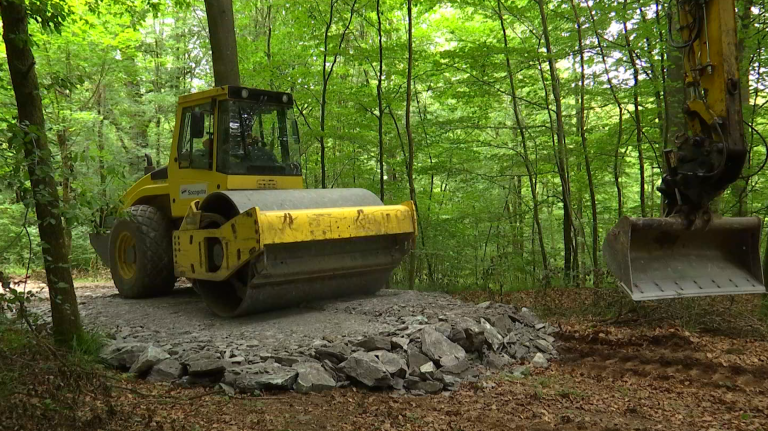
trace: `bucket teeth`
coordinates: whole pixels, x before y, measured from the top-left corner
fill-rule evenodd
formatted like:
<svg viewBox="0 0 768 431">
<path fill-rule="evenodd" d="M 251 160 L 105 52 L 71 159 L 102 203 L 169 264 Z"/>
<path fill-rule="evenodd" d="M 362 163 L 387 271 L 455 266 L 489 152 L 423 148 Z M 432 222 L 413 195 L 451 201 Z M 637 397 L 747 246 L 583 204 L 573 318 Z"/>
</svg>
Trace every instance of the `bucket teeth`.
<svg viewBox="0 0 768 431">
<path fill-rule="evenodd" d="M 714 219 L 706 225 L 701 223 L 689 228 L 684 220 L 675 218 L 634 218 L 624 217 L 608 232 L 603 245 L 603 254 L 608 268 L 634 300 L 648 300 L 681 297 L 735 294 L 765 293 L 763 282 L 759 250 L 761 221 L 758 217 Z"/>
</svg>

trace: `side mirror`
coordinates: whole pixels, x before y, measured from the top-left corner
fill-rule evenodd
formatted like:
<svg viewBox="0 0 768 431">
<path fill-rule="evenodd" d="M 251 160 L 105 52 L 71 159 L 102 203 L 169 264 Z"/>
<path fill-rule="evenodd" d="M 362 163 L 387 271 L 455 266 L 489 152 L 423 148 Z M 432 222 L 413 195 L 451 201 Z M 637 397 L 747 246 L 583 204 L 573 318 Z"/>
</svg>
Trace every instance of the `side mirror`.
<svg viewBox="0 0 768 431">
<path fill-rule="evenodd" d="M 199 139 L 205 137 L 205 117 L 203 111 L 191 111 L 190 132 L 190 137 L 193 139 Z"/>
<path fill-rule="evenodd" d="M 153 161 L 151 155 L 145 152 L 144 156 L 146 161 L 146 165 L 144 168 L 144 175 L 148 175 L 149 174 L 155 170 L 155 168 L 153 165 Z"/>
</svg>

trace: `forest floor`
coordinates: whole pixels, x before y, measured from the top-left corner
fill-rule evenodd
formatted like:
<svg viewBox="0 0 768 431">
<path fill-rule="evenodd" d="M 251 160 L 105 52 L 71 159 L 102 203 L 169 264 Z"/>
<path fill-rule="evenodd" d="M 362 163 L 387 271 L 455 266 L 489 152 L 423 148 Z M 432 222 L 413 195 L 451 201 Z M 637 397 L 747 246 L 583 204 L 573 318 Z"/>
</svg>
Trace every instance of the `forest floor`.
<svg viewBox="0 0 768 431">
<path fill-rule="evenodd" d="M 768 430 L 768 339 L 760 312 L 760 297 L 712 298 L 631 307 L 617 293 L 588 289 L 560 289 L 547 292 L 514 292 L 494 299 L 532 307 L 562 329 L 558 336 L 561 358 L 550 366 L 520 379 L 503 372 L 477 384 L 466 384 L 450 395 L 393 397 L 391 392 L 374 392 L 355 388 L 339 389 L 321 394 L 304 395 L 288 392 L 265 393 L 263 397 L 225 395 L 206 389 L 183 390 L 129 379 L 109 371 L 91 371 L 90 381 L 77 383 L 76 371 L 47 375 L 43 371 L 30 376 L 29 388 L 49 387 L 58 391 L 75 384 L 79 409 L 68 419 L 58 418 L 47 404 L 62 405 L 62 401 L 50 401 L 37 393 L 12 396 L 11 403 L 0 403 L 0 417 L 12 407 L 16 412 L 7 420 L 0 420 L 0 429 L 10 429 L 37 415 L 43 421 L 59 421 L 49 429 L 63 429 L 76 424 L 80 429 L 163 430 L 368 430 L 478 430 L 501 429 L 526 430 L 718 430 L 723 429 Z M 488 297 L 481 292 L 461 294 L 464 300 L 479 301 Z M 16 351 L 15 357 L 33 362 L 46 361 L 44 354 L 29 358 Z M 15 406 L 14 400 L 24 400 L 22 407 Z M 59 360 L 52 356 L 47 361 L 54 364 Z"/>
</svg>

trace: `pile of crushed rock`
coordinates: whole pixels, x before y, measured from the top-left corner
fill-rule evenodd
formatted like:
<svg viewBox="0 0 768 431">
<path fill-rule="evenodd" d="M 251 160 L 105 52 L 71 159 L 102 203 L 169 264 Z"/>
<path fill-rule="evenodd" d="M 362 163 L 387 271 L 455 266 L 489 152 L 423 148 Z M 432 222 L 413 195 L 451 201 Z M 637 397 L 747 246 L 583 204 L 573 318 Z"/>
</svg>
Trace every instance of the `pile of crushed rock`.
<svg viewBox="0 0 768 431">
<path fill-rule="evenodd" d="M 159 345 L 115 334 L 116 338 L 102 350 L 101 358 L 113 367 L 127 371 L 152 382 L 168 382 L 183 387 L 218 385 L 230 394 L 279 389 L 303 392 L 316 392 L 352 384 L 373 388 L 389 388 L 414 394 L 427 394 L 456 390 L 462 382 L 475 382 L 486 373 L 517 364 L 528 364 L 533 367 L 547 367 L 550 359 L 557 357 L 554 334 L 558 329 L 541 321 L 528 309 L 487 302 L 471 308 L 473 312 L 449 313 L 434 317 L 412 316 L 401 320 L 403 324 L 378 334 L 361 337 L 338 337 L 314 341 L 308 346 L 298 346 L 290 352 L 246 355 L 249 344 L 245 340 L 236 347 L 205 344 Z"/>
</svg>

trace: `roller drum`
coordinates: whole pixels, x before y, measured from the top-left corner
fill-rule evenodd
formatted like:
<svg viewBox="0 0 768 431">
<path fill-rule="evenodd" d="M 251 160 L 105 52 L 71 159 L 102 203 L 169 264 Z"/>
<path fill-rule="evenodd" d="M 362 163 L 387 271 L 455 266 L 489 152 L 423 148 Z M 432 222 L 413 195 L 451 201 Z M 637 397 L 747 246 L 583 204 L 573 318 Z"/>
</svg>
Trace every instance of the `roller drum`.
<svg viewBox="0 0 768 431">
<path fill-rule="evenodd" d="M 295 306 L 312 301 L 375 293 L 385 285 L 391 274 L 410 250 L 412 234 L 398 234 L 366 237 L 267 245 L 261 253 L 227 280 L 222 282 L 195 280 L 197 289 L 209 307 L 218 315 L 232 317 Z M 363 189 L 323 189 L 319 190 L 269 190 L 216 192 L 206 197 L 199 208 L 205 213 L 216 213 L 229 220 L 248 209 L 256 207 L 261 211 L 298 210 L 329 208 L 382 206 L 382 202 L 372 193 Z"/>
</svg>

